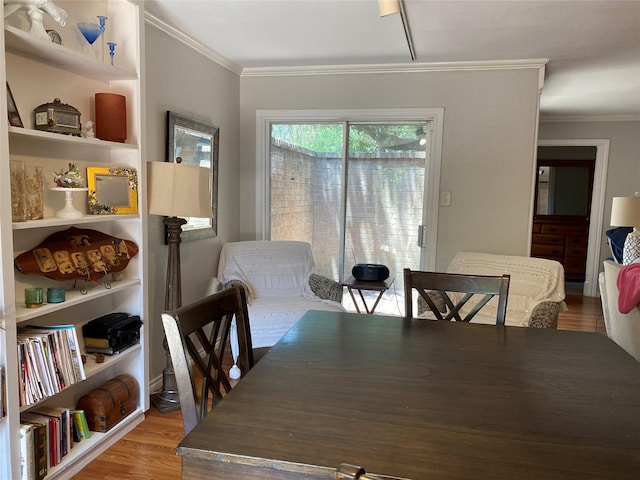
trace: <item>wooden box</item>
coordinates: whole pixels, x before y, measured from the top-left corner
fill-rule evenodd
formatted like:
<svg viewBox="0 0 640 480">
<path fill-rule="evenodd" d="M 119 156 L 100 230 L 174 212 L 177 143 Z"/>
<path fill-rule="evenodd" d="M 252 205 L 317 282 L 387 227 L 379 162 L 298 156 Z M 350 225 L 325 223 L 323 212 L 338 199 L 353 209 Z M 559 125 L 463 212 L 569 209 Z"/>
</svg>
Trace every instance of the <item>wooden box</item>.
<svg viewBox="0 0 640 480">
<path fill-rule="evenodd" d="M 90 431 L 103 432 L 108 431 L 137 408 L 139 397 L 139 388 L 135 378 L 130 375 L 123 374 L 115 377 L 96 389 L 92 390 L 78 400 L 77 409 L 84 411 Z"/>
</svg>

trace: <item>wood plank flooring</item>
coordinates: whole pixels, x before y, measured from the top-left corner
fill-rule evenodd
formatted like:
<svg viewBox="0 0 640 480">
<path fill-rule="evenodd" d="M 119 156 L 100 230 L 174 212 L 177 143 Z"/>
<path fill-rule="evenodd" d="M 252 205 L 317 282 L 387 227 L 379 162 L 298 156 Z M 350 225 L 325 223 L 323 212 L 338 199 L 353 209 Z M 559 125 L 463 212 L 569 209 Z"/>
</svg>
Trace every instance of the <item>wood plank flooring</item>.
<svg viewBox="0 0 640 480">
<path fill-rule="evenodd" d="M 580 295 L 567 295 L 565 300 L 568 310 L 559 315 L 558 329 L 595 332 L 599 333 L 606 334 L 601 301 L 599 297 L 584 297 Z"/>
<path fill-rule="evenodd" d="M 181 476 L 181 460 L 175 453 L 175 448 L 183 436 L 181 414 L 176 412 L 160 415 L 153 406 L 146 414 L 146 420 L 123 439 L 100 456 L 73 478 L 77 480 L 149 480 L 178 480 Z M 566 299 L 568 311 L 560 314 L 558 329 L 606 333 L 600 299 L 569 294 Z"/>
</svg>

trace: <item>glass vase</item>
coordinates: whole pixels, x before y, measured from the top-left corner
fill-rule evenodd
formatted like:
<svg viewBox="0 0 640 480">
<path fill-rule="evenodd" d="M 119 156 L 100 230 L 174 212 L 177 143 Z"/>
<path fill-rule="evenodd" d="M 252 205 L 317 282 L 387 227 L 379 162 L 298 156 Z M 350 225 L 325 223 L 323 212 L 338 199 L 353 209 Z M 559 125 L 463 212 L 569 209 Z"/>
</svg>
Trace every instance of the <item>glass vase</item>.
<svg viewBox="0 0 640 480">
<path fill-rule="evenodd" d="M 26 220 L 36 220 L 44 218 L 43 212 L 44 206 L 43 198 L 44 194 L 44 180 L 41 166 L 36 166 L 26 165 L 25 170 L 26 210 Z"/>
<path fill-rule="evenodd" d="M 10 165 L 11 204 L 12 221 L 16 222 L 27 221 L 26 210 L 26 200 L 25 177 L 25 163 L 22 161 L 15 161 L 11 160 Z"/>
</svg>

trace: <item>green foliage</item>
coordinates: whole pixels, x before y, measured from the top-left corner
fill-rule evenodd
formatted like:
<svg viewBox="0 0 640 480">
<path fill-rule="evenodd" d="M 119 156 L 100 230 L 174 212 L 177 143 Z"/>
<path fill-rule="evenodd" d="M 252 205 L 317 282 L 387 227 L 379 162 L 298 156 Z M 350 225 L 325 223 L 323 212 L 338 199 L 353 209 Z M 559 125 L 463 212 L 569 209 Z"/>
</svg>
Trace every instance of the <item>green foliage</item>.
<svg viewBox="0 0 640 480">
<path fill-rule="evenodd" d="M 316 124 L 276 124 L 272 125 L 272 137 L 296 146 L 320 153 L 332 153 L 339 154 L 342 150 L 342 124 L 326 124 L 318 123 Z"/>
<path fill-rule="evenodd" d="M 403 150 L 402 145 L 417 141 L 420 133 L 424 127 L 413 125 L 383 124 L 375 124 L 361 125 L 355 124 L 349 126 L 349 153 L 373 153 L 397 150 Z M 319 153 L 326 153 L 341 154 L 343 146 L 343 125 L 332 123 L 315 123 L 313 124 L 273 124 L 271 133 L 272 137 L 296 146 Z"/>
</svg>

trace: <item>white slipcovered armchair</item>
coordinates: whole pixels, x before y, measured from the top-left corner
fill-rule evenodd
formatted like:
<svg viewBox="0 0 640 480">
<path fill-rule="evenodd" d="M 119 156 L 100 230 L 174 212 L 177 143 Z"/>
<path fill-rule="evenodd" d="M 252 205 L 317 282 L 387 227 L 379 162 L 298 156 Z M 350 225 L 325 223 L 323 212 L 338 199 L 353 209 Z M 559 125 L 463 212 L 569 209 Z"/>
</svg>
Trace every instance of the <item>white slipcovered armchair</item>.
<svg viewBox="0 0 640 480">
<path fill-rule="evenodd" d="M 497 275 L 510 274 L 510 281 L 505 325 L 544 328 L 557 328 L 558 312 L 566 310 L 564 283 L 564 270 L 562 265 L 556 261 L 538 258 L 473 252 L 458 252 L 447 268 L 447 272 L 460 274 Z M 495 308 L 492 301 L 472 319 L 472 323 L 495 323 Z"/>
<path fill-rule="evenodd" d="M 241 284 L 246 291 L 252 342 L 253 348 L 269 347 L 274 345 L 305 312 L 312 310 L 345 311 L 341 304 L 343 289 L 341 284 L 315 273 L 315 263 L 310 244 L 298 241 L 244 241 L 224 244 L 221 252 L 218 270 L 218 281 L 226 286 Z M 240 378 L 235 362 L 238 352 L 237 335 L 233 324 L 231 334 L 231 347 L 234 363 L 230 374 L 231 378 Z"/>
</svg>

